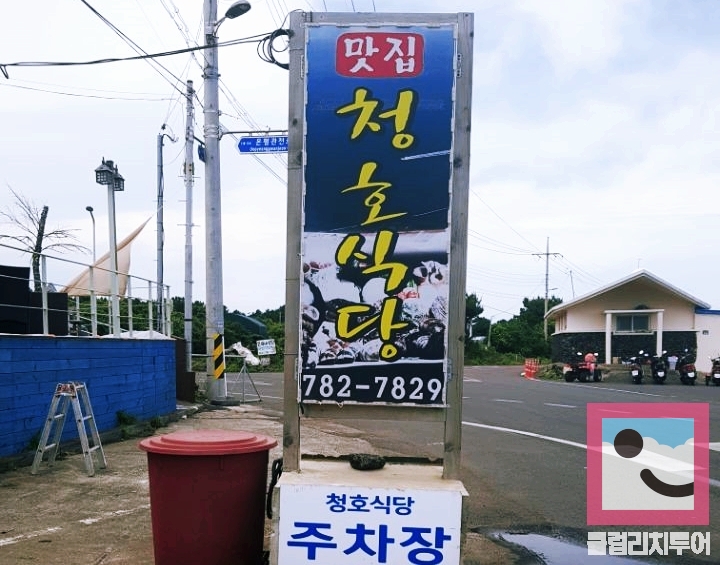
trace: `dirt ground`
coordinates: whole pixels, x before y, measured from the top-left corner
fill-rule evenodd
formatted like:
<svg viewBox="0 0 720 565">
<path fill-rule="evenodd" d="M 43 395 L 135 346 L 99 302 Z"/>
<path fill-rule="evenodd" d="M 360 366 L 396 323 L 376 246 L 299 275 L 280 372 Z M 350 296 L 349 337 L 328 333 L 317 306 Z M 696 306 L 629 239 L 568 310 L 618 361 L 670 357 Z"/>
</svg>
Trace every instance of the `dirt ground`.
<svg viewBox="0 0 720 565">
<path fill-rule="evenodd" d="M 49 469 L 44 462 L 38 475 L 31 475 L 29 466 L 0 473 L 0 565 L 40 564 L 45 565 L 150 565 L 154 563 L 146 453 L 138 448 L 139 438 L 103 444 L 108 466 L 98 470 L 93 478 L 86 475 L 82 454 L 69 454 Z M 211 410 L 200 410 L 190 405 L 178 412 L 179 420 L 157 430 L 156 434 L 193 429 L 230 429 L 262 434 L 282 440 L 282 422 L 278 413 L 271 413 L 254 404 Z M 373 446 L 360 438 L 357 430 L 329 421 L 303 423 L 302 453 L 336 457 L 350 453 L 374 453 Z M 480 534 L 468 533 L 465 546 L 464 565 L 506 565 L 520 563 L 511 551 Z M 269 452 L 270 463 L 283 455 L 280 445 Z"/>
</svg>

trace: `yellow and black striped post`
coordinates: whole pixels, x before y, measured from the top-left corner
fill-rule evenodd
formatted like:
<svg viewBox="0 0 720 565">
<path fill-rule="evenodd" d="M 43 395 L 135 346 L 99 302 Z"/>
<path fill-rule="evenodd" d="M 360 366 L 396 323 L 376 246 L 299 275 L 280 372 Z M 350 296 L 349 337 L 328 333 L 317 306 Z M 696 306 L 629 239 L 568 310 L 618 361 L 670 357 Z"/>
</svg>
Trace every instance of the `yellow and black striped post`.
<svg viewBox="0 0 720 565">
<path fill-rule="evenodd" d="M 225 377 L 224 339 L 224 336 L 218 333 L 213 336 L 213 377 L 216 379 L 224 379 Z"/>
</svg>

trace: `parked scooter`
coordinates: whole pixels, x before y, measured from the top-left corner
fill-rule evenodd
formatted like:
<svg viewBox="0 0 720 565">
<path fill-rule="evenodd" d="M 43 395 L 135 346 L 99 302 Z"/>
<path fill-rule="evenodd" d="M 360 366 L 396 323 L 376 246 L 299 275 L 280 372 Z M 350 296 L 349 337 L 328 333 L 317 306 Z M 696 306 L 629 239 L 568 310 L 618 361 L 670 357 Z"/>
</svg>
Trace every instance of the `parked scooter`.
<svg viewBox="0 0 720 565">
<path fill-rule="evenodd" d="M 642 350 L 640 350 L 637 356 L 633 356 L 629 358 L 630 364 L 630 374 L 633 384 L 641 384 L 644 377 L 644 373 L 643 366 L 647 361 L 649 355 Z"/>
<path fill-rule="evenodd" d="M 683 353 L 679 356 L 676 367 L 680 377 L 681 384 L 694 386 L 696 381 L 697 375 L 695 364 L 695 355 L 686 348 Z"/>
<path fill-rule="evenodd" d="M 578 351 L 576 360 L 564 365 L 563 372 L 566 382 L 572 382 L 576 379 L 581 382 L 587 382 L 591 380 L 595 382 L 599 382 L 602 376 L 600 371 L 597 367 L 597 359 L 598 353 L 590 353 L 583 355 L 582 351 Z"/>
<path fill-rule="evenodd" d="M 711 371 L 705 376 L 705 383 L 708 387 L 711 381 L 717 386 L 720 385 L 720 355 L 717 356 L 711 359 L 712 365 Z"/>
<path fill-rule="evenodd" d="M 663 351 L 661 355 L 655 354 L 650 359 L 651 376 L 656 384 L 662 384 L 665 382 L 667 375 L 667 363 L 664 356 L 668 351 Z"/>
</svg>

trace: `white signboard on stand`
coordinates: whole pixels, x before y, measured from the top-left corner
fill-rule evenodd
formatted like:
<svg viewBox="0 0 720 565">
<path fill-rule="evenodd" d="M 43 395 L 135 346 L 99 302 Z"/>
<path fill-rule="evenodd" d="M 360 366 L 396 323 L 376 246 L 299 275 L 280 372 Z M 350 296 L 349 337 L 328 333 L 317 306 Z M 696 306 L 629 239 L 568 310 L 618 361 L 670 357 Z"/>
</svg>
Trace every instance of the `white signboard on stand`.
<svg viewBox="0 0 720 565">
<path fill-rule="evenodd" d="M 364 486 L 304 485 L 289 484 L 280 487 L 280 505 L 278 551 L 278 565 L 367 565 L 388 564 L 431 565 L 435 564 L 459 565 L 460 559 L 462 491 L 458 490 L 444 490 L 377 488 Z"/>
<path fill-rule="evenodd" d="M 265 340 L 260 340 L 256 341 L 257 351 L 258 356 L 272 355 L 276 354 L 276 345 L 274 339 L 267 339 Z"/>
</svg>

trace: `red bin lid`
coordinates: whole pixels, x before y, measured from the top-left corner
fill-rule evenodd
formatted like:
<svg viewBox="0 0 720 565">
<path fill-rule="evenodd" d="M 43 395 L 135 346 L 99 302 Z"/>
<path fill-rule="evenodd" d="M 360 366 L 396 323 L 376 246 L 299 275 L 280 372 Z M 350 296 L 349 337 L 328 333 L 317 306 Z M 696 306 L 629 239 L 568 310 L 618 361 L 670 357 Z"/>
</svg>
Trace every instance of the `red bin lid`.
<svg viewBox="0 0 720 565">
<path fill-rule="evenodd" d="M 270 437 L 242 431 L 202 429 L 203 430 L 180 431 L 144 439 L 139 444 L 139 449 L 152 453 L 197 456 L 210 455 L 227 455 L 249 453 L 271 449 L 277 445 L 277 441 Z"/>
</svg>

